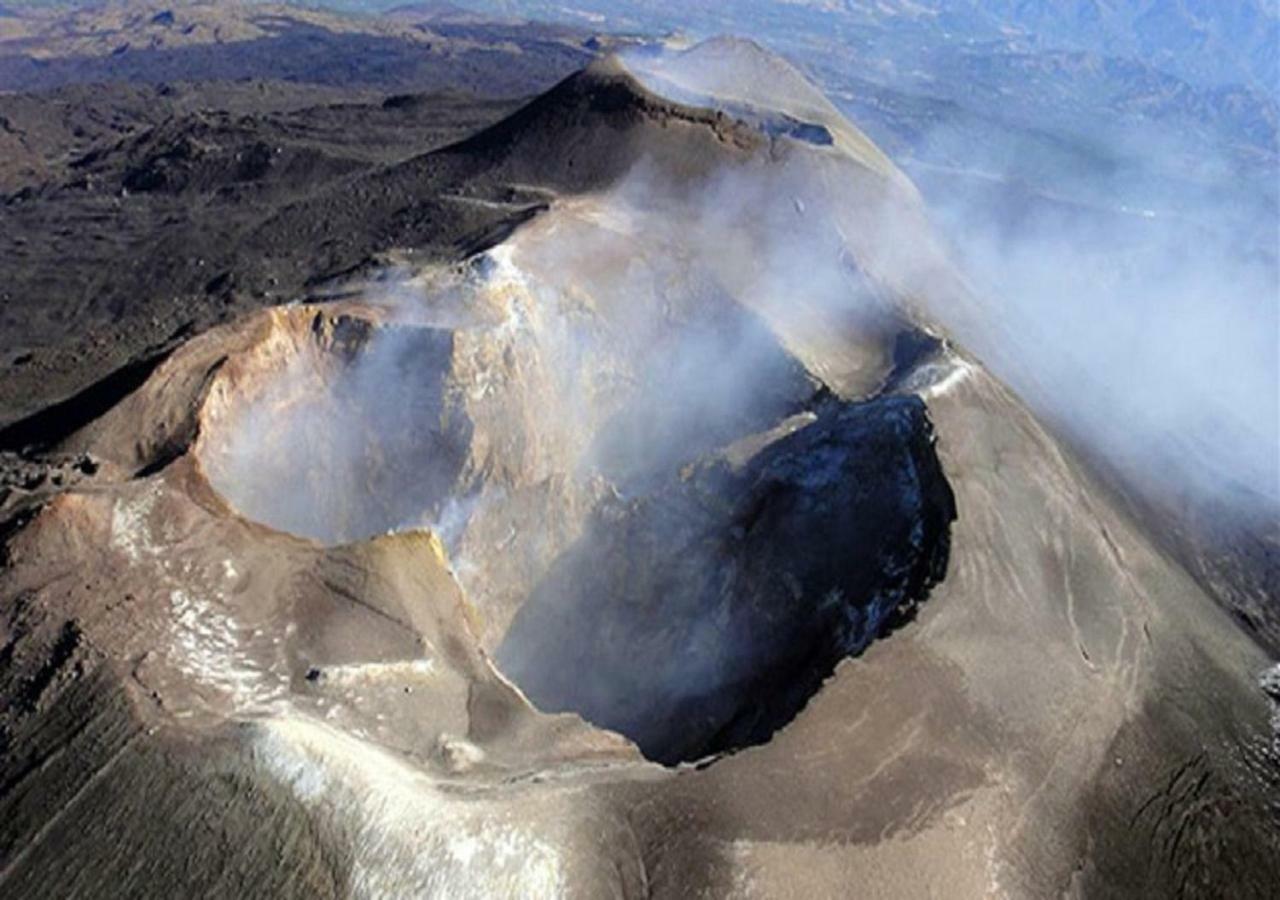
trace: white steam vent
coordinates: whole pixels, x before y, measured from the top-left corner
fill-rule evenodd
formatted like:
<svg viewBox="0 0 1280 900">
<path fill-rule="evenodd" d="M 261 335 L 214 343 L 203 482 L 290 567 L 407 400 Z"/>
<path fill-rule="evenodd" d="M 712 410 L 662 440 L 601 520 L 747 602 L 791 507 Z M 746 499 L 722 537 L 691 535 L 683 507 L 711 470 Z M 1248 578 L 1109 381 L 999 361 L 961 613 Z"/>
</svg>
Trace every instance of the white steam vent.
<svg viewBox="0 0 1280 900">
<path fill-rule="evenodd" d="M 431 521 L 454 493 L 469 437 L 465 419 L 451 412 L 446 392 L 453 342 L 451 332 L 429 328 L 374 324 L 358 317 L 318 314 L 282 316 L 277 334 L 237 364 L 237 371 L 219 381 L 205 411 L 200 457 L 211 484 L 244 516 L 279 529 L 327 543 L 341 543 Z"/>
</svg>

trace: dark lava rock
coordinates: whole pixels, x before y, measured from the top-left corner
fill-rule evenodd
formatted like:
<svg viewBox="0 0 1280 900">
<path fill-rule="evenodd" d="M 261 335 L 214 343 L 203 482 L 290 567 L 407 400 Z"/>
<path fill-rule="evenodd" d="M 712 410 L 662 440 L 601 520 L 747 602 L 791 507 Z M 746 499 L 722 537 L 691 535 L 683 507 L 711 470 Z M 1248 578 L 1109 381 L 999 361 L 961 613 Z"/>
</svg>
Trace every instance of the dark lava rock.
<svg viewBox="0 0 1280 900">
<path fill-rule="evenodd" d="M 946 571 L 955 502 L 938 460 L 924 403 L 915 397 L 889 397 L 858 404 L 828 403 L 815 422 L 765 448 L 739 472 L 717 462 L 652 495 L 601 509 L 579 543 L 564 556 L 525 603 L 498 652 L 499 664 L 542 710 L 574 710 L 593 722 L 628 735 L 653 759 L 670 764 L 765 741 L 804 706 L 841 659 L 861 651 L 876 637 L 908 618 Z"/>
</svg>

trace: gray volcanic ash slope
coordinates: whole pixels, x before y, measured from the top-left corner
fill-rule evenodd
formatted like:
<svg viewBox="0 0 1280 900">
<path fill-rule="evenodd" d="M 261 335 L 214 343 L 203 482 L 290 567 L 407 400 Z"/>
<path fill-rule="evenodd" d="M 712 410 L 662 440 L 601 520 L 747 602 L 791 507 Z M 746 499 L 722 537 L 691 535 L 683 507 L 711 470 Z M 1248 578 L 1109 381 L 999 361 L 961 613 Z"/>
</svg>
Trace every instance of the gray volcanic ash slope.
<svg viewBox="0 0 1280 900">
<path fill-rule="evenodd" d="M 18 897 L 142 894 L 329 896 L 1266 896 L 1280 876 L 1271 703 L 1257 682 L 1268 658 L 1069 450 L 960 344 L 987 309 L 951 269 L 909 181 L 788 67 L 749 44 L 713 43 L 673 60 L 600 61 L 476 137 L 293 203 L 261 227 L 263 246 L 331 240 L 339 257 L 371 243 L 388 251 L 309 303 L 254 312 L 186 341 L 110 410 L 49 448 L 70 466 L 59 491 L 15 495 L 7 507 L 0 663 L 0 887 Z M 465 234 L 454 261 L 416 262 L 411 249 L 439 229 Z M 725 86 L 698 77 L 729 56 L 752 77 Z M 490 218 L 469 234 L 457 224 L 477 208 Z"/>
</svg>

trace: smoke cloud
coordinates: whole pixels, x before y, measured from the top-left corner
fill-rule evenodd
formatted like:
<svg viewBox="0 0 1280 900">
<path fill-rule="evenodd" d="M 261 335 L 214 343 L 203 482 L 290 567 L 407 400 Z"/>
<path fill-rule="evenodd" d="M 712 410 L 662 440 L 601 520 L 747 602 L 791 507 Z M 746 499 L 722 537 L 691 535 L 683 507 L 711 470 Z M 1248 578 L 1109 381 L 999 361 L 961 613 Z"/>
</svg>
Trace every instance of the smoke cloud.
<svg viewBox="0 0 1280 900">
<path fill-rule="evenodd" d="M 1276 261 L 1254 218 L 1234 228 L 1211 201 L 1172 215 L 1038 202 L 1011 221 L 1008 210 L 954 190 L 934 209 L 970 279 L 957 276 L 912 186 L 791 69 L 749 44 L 711 44 L 714 66 L 693 56 L 631 60 L 649 87 L 724 108 L 757 124 L 773 139 L 766 154 L 746 154 L 694 184 L 644 161 L 607 193 L 564 199 L 491 252 L 463 266 L 371 285 L 364 301 L 377 313 L 321 334 L 303 331 L 271 361 L 268 388 L 226 397 L 225 428 L 209 428 L 202 456 L 218 487 L 252 517 L 328 541 L 351 539 L 416 523 L 440 527 L 489 649 L 497 648 L 527 598 L 572 596 L 548 576 L 566 558 L 642 572 L 718 572 L 726 563 L 721 544 L 695 536 L 675 541 L 634 529 L 674 530 L 695 519 L 644 509 L 680 493 L 689 468 L 717 458 L 729 464 L 811 425 L 828 389 L 848 401 L 875 397 L 902 377 L 899 348 L 944 332 L 993 370 L 1054 426 L 1138 488 L 1167 496 L 1253 508 L 1280 503 L 1276 454 L 1278 442 Z M 672 709 L 733 683 L 776 651 L 767 634 L 726 631 L 724 606 L 691 605 L 694 617 L 666 635 L 665 666 L 642 679 L 654 702 Z M 552 615 L 498 655 L 529 665 L 563 665 L 574 641 L 595 641 L 572 616 Z M 942 350 L 910 382 L 927 396 L 968 364 Z M 997 163 L 1015 151 L 998 147 L 972 166 L 1002 179 Z M 676 568 L 660 555 L 674 548 L 682 555 Z M 656 579 L 653 598 L 677 589 Z M 597 546 L 618 557 L 596 560 Z"/>
<path fill-rule="evenodd" d="M 985 173 L 980 181 L 959 172 L 924 174 L 933 214 L 983 303 L 984 315 L 953 323 L 957 336 L 1060 431 L 1117 471 L 1133 487 L 1161 499 L 1255 514 L 1280 511 L 1280 212 L 1273 185 L 1250 189 L 1248 176 L 1225 158 L 1197 158 L 1192 179 L 1141 184 L 1135 171 L 1064 172 L 1051 193 L 1027 188 L 1017 174 L 1040 164 L 1025 157 L 1032 146 L 994 138 L 985 146 L 971 146 L 963 169 Z M 1128 132 L 1109 150 L 1113 156 L 1150 158 L 1152 170 L 1177 168 L 1187 149 L 1152 123 L 1148 132 Z M 955 138 L 944 129 L 928 138 L 934 146 Z"/>
<path fill-rule="evenodd" d="M 984 143 L 941 124 L 919 142 L 917 157 L 954 159 L 950 171 L 925 170 L 932 219 L 948 238 L 952 257 L 971 284 L 972 301 L 957 302 L 953 286 L 939 278 L 939 258 L 920 219 L 904 212 L 894 197 L 866 227 L 876 231 L 874 255 L 887 262 L 880 273 L 924 298 L 927 314 L 1010 385 L 1060 432 L 1143 491 L 1220 508 L 1280 509 L 1280 201 L 1265 177 L 1275 166 L 1243 173 L 1236 156 L 1208 154 L 1149 122 L 1145 127 L 1085 136 L 1099 162 L 1091 166 L 1049 154 L 1044 143 L 995 130 Z M 834 130 L 822 105 L 747 42 L 717 41 L 685 53 L 635 55 L 627 63 L 656 92 L 733 109 L 754 83 L 768 82 L 760 96 L 789 114 L 812 115 Z M 791 229 L 779 222 L 779 248 L 789 250 Z M 1032 188 L 1022 178 L 1035 171 L 1050 188 Z M 848 203 L 860 202 L 857 194 L 831 186 Z M 832 209 L 829 220 L 838 228 L 848 217 Z"/>
</svg>

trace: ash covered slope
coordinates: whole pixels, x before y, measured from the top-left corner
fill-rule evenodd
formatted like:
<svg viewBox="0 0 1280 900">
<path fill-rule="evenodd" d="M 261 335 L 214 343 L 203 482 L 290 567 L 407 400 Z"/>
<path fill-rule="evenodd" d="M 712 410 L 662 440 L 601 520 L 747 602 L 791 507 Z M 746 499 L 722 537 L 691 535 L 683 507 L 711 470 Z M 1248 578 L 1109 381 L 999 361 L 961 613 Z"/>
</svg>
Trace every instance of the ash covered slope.
<svg viewBox="0 0 1280 900">
<path fill-rule="evenodd" d="M 9 504 L 3 595 L 0 887 L 26 897 L 159 892 L 328 896 L 829 896 L 1264 895 L 1278 876 L 1268 701 L 1255 684 L 1266 658 L 1009 391 L 952 341 L 984 311 L 936 248 L 914 190 L 844 125 L 764 94 L 693 108 L 660 96 L 615 61 L 575 76 L 506 121 L 454 147 L 351 180 L 333 204 L 303 200 L 264 228 L 301 240 L 359 234 L 373 246 L 402 248 L 399 267 L 334 287 L 332 305 L 258 312 L 188 341 L 119 405 L 57 447 L 97 461 Z M 492 653 L 544 708 L 580 712 L 662 758 L 672 718 L 705 749 L 746 748 L 698 769 L 656 767 L 627 742 L 572 715 L 538 713 L 489 660 Z M 418 265 L 411 250 L 458 209 L 481 209 L 489 218 L 457 251 L 502 242 L 460 266 Z M 779 66 L 750 45 L 712 47 L 775 74 Z M 781 650 L 808 641 L 801 665 Z"/>
<path fill-rule="evenodd" d="M 309 280 L 331 273 L 332 256 L 316 243 L 266 247 L 255 241 L 259 226 L 286 206 L 368 169 L 384 167 L 463 138 L 502 117 L 590 61 L 587 33 L 481 22 L 462 28 L 421 26 L 412 15 L 393 23 L 375 16 L 341 16 L 270 4 L 206 2 L 171 5 L 129 1 L 73 10 L 23 8 L 19 17 L 0 20 L 0 356 L 0 428 L 62 400 L 70 400 L 97 380 L 175 347 L 183 336 L 303 292 Z M 432 245 L 447 252 L 459 234 L 435 233 Z M 273 271 L 262 266 L 267 256 L 301 260 Z M 478 226 L 463 218 L 463 233 Z"/>
</svg>

